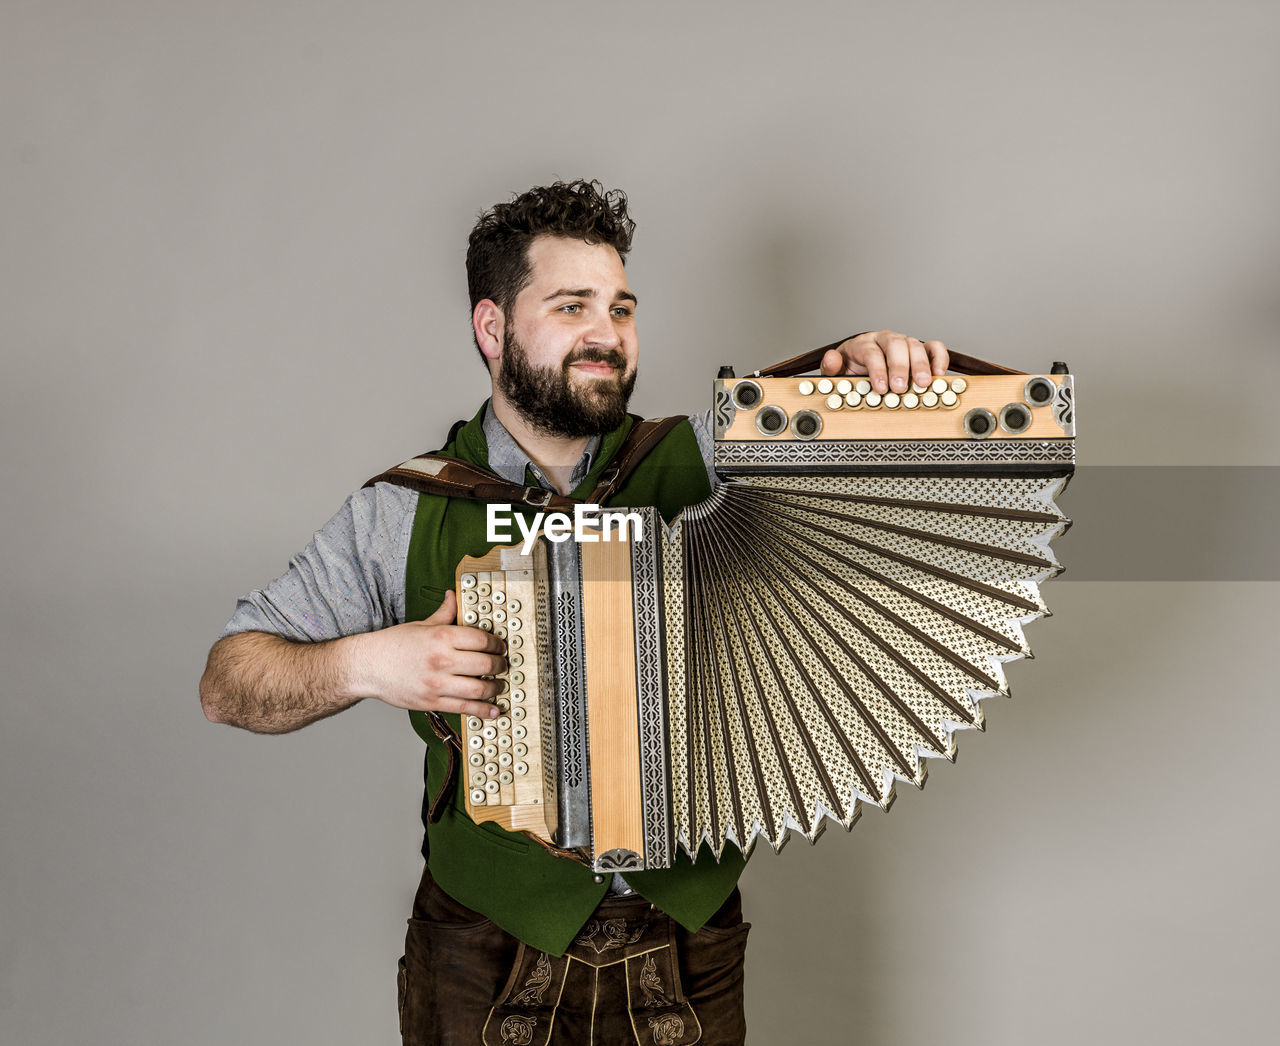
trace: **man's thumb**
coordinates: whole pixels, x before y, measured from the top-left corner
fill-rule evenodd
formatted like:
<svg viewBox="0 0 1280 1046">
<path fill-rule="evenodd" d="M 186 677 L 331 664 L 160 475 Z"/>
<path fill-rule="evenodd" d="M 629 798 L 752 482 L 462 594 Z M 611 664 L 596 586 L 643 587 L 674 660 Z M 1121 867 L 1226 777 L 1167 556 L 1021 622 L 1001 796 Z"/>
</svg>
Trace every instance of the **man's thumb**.
<svg viewBox="0 0 1280 1046">
<path fill-rule="evenodd" d="M 446 590 L 442 604 L 426 619 L 423 624 L 432 625 L 442 625 L 451 624 L 455 621 L 457 609 L 454 590 Z"/>
</svg>

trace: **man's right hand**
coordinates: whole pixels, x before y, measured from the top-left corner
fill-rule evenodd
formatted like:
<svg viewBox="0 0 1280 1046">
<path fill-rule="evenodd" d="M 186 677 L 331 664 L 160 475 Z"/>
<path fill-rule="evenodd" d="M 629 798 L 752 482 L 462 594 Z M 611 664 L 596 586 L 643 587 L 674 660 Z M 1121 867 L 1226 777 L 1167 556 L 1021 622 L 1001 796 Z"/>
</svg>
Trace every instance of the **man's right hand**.
<svg viewBox="0 0 1280 1046">
<path fill-rule="evenodd" d="M 506 688 L 505 681 L 481 678 L 506 671 L 506 643 L 497 636 L 473 627 L 456 625 L 456 594 L 450 589 L 439 607 L 429 618 L 346 639 L 351 692 L 357 698 L 376 698 L 401 709 L 451 712 L 487 718 L 499 715 L 494 701 Z"/>
<path fill-rule="evenodd" d="M 296 642 L 258 631 L 228 636 L 214 645 L 200 685 L 202 707 L 208 719 L 257 732 L 278 733 L 291 731 L 336 713 L 363 699 L 373 698 L 402 709 L 451 712 L 488 718 L 499 715 L 494 699 L 507 687 L 504 681 L 480 678 L 506 671 L 504 640 L 481 630 L 455 624 L 456 596 L 451 590 L 429 619 L 319 643 Z"/>
</svg>

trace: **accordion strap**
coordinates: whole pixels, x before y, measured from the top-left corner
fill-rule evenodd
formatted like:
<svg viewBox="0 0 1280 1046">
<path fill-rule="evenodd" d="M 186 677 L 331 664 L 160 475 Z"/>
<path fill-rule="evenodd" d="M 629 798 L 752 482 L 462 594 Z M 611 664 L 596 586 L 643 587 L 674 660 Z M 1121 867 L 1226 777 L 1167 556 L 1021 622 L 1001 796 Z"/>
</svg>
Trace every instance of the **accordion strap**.
<svg viewBox="0 0 1280 1046">
<path fill-rule="evenodd" d="M 758 370 L 751 376 L 756 377 L 788 377 L 811 371 L 818 367 L 825 353 L 840 346 L 846 338 Z M 949 351 L 950 369 L 963 375 L 1013 375 L 1026 373 L 958 352 Z"/>
<path fill-rule="evenodd" d="M 486 468 L 436 453 L 427 453 L 409 460 L 370 479 L 363 486 L 369 487 L 379 482 L 385 482 L 432 494 L 490 502 L 516 503 L 532 508 L 570 509 L 582 501 L 542 487 L 521 485 L 504 479 Z M 682 415 L 641 421 L 633 425 L 585 503 L 600 504 L 622 484 L 649 451 L 680 423 L 686 420 Z"/>
</svg>

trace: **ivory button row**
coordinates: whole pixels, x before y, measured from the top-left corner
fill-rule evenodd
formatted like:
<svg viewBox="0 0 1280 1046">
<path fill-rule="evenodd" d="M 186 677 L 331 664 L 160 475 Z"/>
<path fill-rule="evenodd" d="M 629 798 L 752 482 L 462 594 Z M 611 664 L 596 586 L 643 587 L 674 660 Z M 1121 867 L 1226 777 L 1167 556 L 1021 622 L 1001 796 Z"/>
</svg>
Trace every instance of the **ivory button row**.
<svg viewBox="0 0 1280 1046">
<path fill-rule="evenodd" d="M 823 378 L 816 381 L 806 379 L 801 381 L 798 386 L 799 394 L 807 396 L 816 393 L 827 395 L 834 391 L 843 397 L 853 393 L 864 398 L 873 392 L 871 382 L 866 379 L 859 380 L 855 383 L 847 379 L 836 379 Z M 926 387 L 913 382 L 909 393 L 903 395 L 921 397 L 930 392 L 939 397 L 949 391 L 959 395 L 967 389 L 968 384 L 965 378 L 957 377 L 949 380 L 938 376 Z M 885 397 L 898 395 L 889 392 Z"/>
</svg>

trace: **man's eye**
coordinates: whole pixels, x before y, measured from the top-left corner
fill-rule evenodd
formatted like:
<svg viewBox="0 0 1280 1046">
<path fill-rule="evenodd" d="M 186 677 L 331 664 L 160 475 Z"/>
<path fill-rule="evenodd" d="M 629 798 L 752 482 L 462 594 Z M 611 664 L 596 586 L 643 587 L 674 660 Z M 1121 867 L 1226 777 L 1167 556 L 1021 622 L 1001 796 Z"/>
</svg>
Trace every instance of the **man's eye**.
<svg viewBox="0 0 1280 1046">
<path fill-rule="evenodd" d="M 613 312 L 616 317 L 627 318 L 632 315 L 632 310 L 626 307 L 620 306 L 614 308 Z"/>
<path fill-rule="evenodd" d="M 581 311 L 581 305 L 576 303 L 570 303 L 561 307 L 561 311 L 570 314 L 576 314 Z"/>
</svg>

